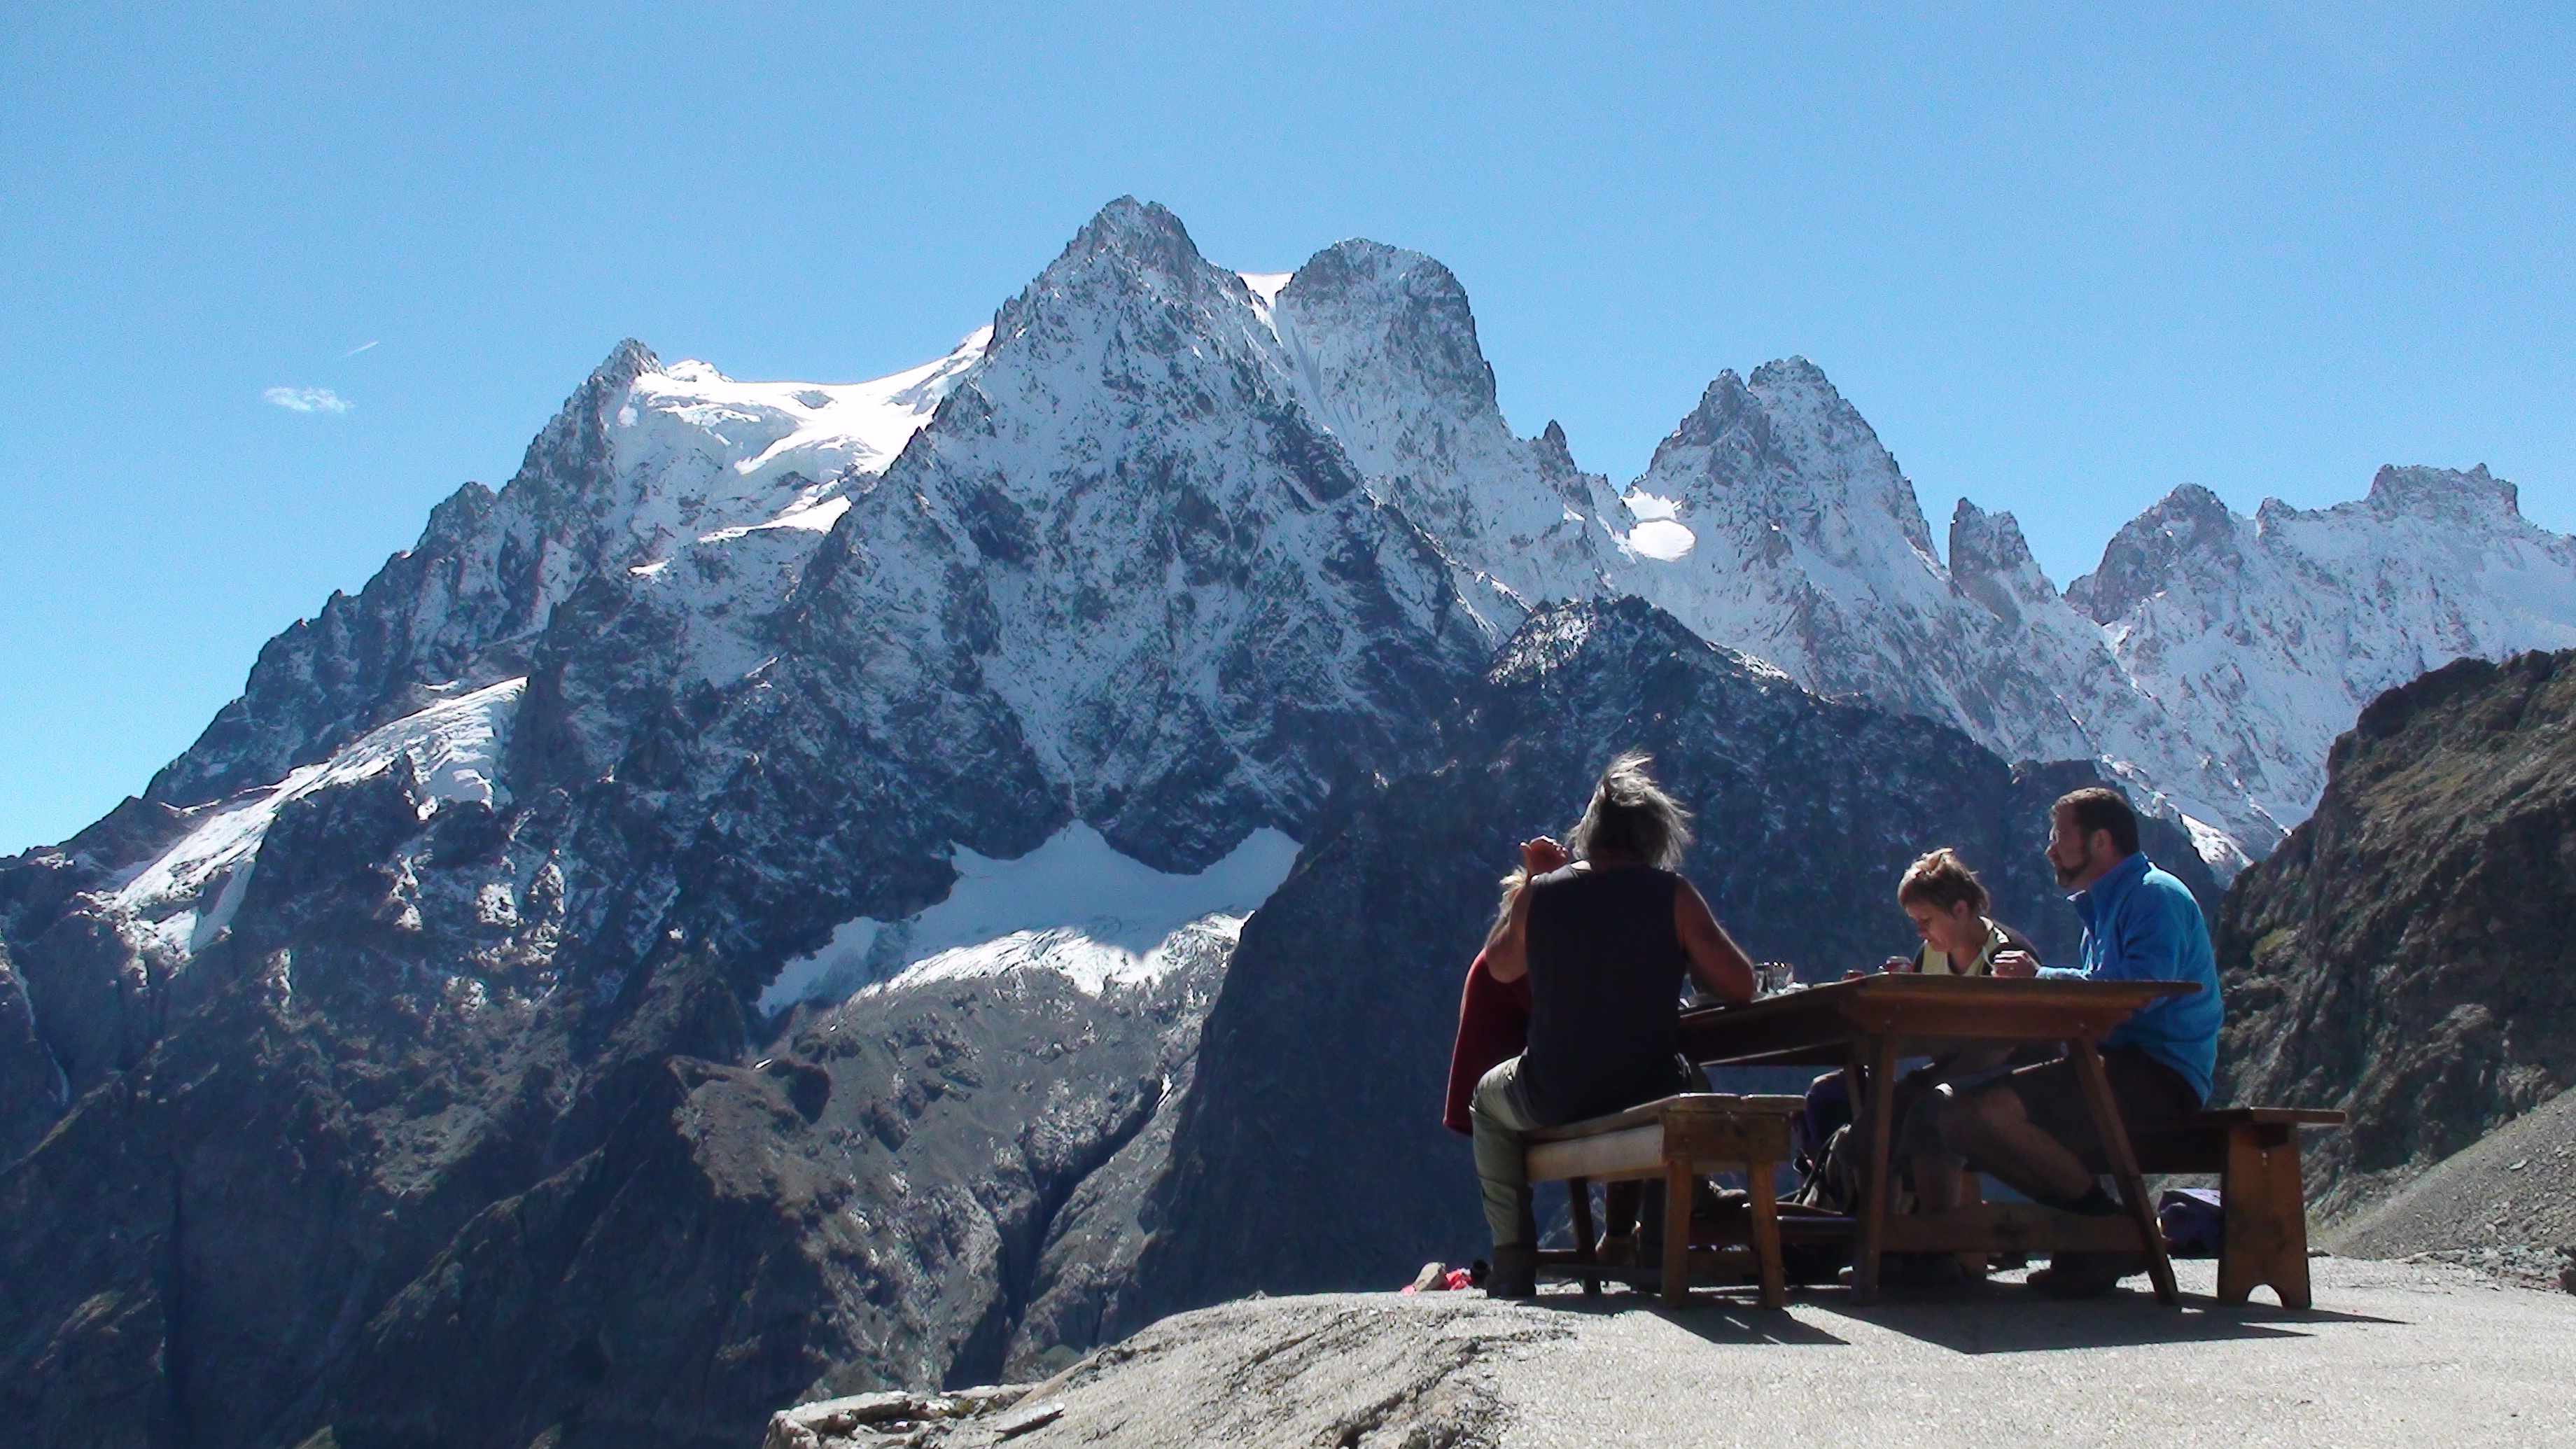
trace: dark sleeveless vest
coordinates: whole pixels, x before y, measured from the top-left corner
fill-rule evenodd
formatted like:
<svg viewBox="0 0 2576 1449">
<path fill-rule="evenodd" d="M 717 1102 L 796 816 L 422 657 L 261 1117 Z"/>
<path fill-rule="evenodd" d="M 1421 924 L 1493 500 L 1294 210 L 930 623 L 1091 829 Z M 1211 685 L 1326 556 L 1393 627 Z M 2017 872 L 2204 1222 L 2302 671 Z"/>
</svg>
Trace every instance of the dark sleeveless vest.
<svg viewBox="0 0 2576 1449">
<path fill-rule="evenodd" d="M 1602 1115 L 1682 1090 L 1685 1081 L 1677 1063 L 1679 996 L 1687 961 L 1673 922 L 1679 876 L 1643 866 L 1577 871 L 1569 867 L 1531 881 L 1526 943 L 1533 1013 L 1519 1079 L 1541 1124 L 1554 1125 Z"/>
</svg>

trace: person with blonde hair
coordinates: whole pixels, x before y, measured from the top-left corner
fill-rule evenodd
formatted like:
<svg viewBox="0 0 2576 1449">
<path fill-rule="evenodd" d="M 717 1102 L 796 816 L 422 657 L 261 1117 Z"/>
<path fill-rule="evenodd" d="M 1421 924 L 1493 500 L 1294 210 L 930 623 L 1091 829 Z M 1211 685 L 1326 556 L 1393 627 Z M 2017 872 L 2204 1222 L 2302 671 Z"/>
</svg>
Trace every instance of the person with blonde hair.
<svg viewBox="0 0 2576 1449">
<path fill-rule="evenodd" d="M 1473 1091 L 1470 1113 L 1476 1165 L 1494 1250 L 1487 1290 L 1497 1296 L 1526 1296 L 1535 1291 L 1536 1237 L 1524 1168 L 1525 1132 L 1599 1116 L 1685 1089 L 1687 1070 L 1679 1055 L 1680 990 L 1686 975 L 1712 997 L 1741 1003 L 1754 995 L 1752 963 L 1720 927 L 1699 891 L 1675 871 L 1690 838 L 1685 810 L 1649 774 L 1649 756 L 1631 750 L 1616 756 L 1602 773 L 1565 847 L 1543 836 L 1521 846 L 1528 882 L 1515 891 L 1484 955 L 1486 971 L 1499 984 L 1528 981 L 1531 1005 L 1526 1048 L 1484 1073 Z"/>
<path fill-rule="evenodd" d="M 1933 975 L 1978 976 L 1992 974 L 1999 957 L 2010 957 L 2005 966 L 2007 973 L 2025 961 L 2036 967 L 2038 952 L 2025 936 L 1988 916 L 1991 898 L 1974 871 L 1949 847 L 1940 847 L 1917 858 L 1900 877 L 1897 901 L 1914 925 L 1922 943 L 1912 958 L 1889 957 L 1886 969 Z"/>
</svg>

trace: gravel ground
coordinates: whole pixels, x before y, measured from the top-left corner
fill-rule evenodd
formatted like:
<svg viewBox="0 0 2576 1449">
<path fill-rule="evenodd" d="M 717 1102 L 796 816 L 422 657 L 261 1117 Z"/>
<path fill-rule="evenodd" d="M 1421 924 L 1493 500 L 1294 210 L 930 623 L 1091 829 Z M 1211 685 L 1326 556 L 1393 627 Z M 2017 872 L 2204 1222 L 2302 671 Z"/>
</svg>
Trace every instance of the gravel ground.
<svg viewBox="0 0 2576 1449">
<path fill-rule="evenodd" d="M 2396 1258 L 2426 1254 L 2546 1281 L 2555 1279 L 2554 1261 L 2562 1250 L 2576 1245 L 2576 1093 L 2564 1094 L 2505 1125 L 2416 1178 L 2368 1211 L 2335 1224 L 2317 1239 L 2339 1253 L 2355 1257 Z"/>
<path fill-rule="evenodd" d="M 2090 1303 L 2050 1304 L 2006 1283 L 1854 1309 L 1836 1292 L 1793 1300 L 1787 1325 L 1745 1308 L 1613 1313 L 1557 1351 L 1517 1358 L 1496 1376 L 1496 1392 L 1516 1411 L 1499 1443 L 1509 1449 L 1626 1443 L 1668 1446 L 1768 1443 L 2249 1445 L 2563 1444 L 2576 1441 L 2576 1396 L 2566 1389 L 2576 1353 L 2576 1295 L 2531 1292 L 2453 1266 L 2314 1259 L 2315 1311 L 2214 1305 L 2214 1263 L 2177 1263 L 2187 1300 L 2181 1313 L 2159 1307 L 2141 1290 Z"/>
<path fill-rule="evenodd" d="M 2010 1279 L 1855 1308 L 1840 1289 L 1797 1293 L 1784 1314 L 1759 1311 L 1742 1295 L 1708 1295 L 1676 1314 L 1641 1296 L 1551 1294 L 1533 1305 L 1490 1302 L 1479 1293 L 1344 1295 L 1246 1300 L 1165 1320 L 1035 1388 L 1008 1414 L 833 1442 L 935 1446 L 1333 1446 L 1338 1449 L 1540 1449 L 1604 1446 L 2061 1444 L 2216 1445 L 2514 1445 L 2576 1443 L 2576 1396 L 2567 1389 L 2576 1355 L 2576 1294 L 2535 1292 L 2450 1264 L 2315 1259 L 2316 1310 L 2216 1306 L 2210 1262 L 2177 1263 L 2186 1298 L 2180 1312 L 2156 1306 L 2139 1279 L 2105 1299 L 2068 1305 L 2039 1300 Z"/>
</svg>

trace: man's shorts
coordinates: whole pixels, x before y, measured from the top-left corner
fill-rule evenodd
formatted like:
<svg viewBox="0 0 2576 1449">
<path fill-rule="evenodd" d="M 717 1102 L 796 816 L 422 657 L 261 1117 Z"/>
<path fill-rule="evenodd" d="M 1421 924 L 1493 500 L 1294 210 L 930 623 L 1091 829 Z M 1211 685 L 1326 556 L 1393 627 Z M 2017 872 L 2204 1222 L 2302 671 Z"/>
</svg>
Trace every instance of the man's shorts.
<svg viewBox="0 0 2576 1449">
<path fill-rule="evenodd" d="M 2016 1069 L 1992 1080 L 1983 1090 L 2011 1090 L 2021 1101 L 2030 1121 L 2073 1151 L 2097 1172 L 2109 1170 L 2072 1058 L 2064 1058 Z M 2131 1134 L 2169 1123 L 2200 1111 L 2201 1095 L 2175 1070 L 2137 1047 L 2127 1046 L 2103 1051 L 2102 1058 L 2110 1091 L 2124 1127 Z"/>
</svg>

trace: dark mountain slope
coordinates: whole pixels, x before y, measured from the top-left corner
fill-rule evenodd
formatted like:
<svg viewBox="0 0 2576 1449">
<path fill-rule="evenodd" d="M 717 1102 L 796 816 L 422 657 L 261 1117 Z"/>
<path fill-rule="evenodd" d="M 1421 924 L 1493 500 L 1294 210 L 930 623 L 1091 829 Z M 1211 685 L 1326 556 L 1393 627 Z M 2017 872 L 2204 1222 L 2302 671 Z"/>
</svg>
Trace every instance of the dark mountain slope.
<svg viewBox="0 0 2576 1449">
<path fill-rule="evenodd" d="M 2466 1147 L 2494 1127 L 2576 1084 L 2576 994 L 2569 991 L 2570 921 L 2576 921 L 2576 652 L 2524 654 L 2500 664 L 2464 659 L 2381 696 L 2335 746 L 2320 807 L 2267 862 L 2237 878 L 2226 899 L 2216 939 L 2231 1016 L 2222 1050 L 2222 1090 L 2239 1100 L 2346 1107 L 2352 1124 L 2317 1140 L 2309 1163 L 2318 1210 L 2335 1214 Z"/>
</svg>

